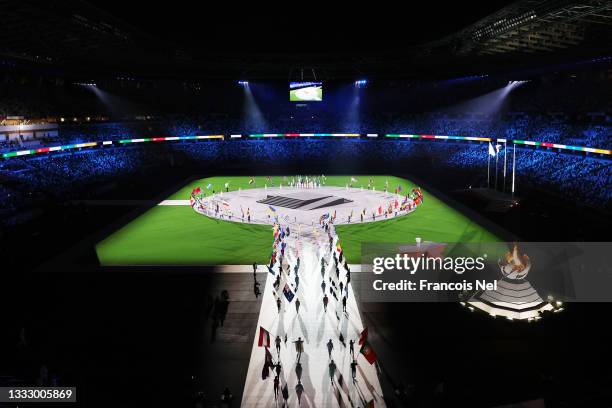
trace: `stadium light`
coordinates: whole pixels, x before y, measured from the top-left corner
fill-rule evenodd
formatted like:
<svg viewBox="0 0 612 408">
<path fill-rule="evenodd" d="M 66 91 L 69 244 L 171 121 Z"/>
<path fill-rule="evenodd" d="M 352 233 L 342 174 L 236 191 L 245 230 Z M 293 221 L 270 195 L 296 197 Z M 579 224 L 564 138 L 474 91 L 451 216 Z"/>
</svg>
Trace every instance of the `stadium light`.
<svg viewBox="0 0 612 408">
<path fill-rule="evenodd" d="M 267 127 L 266 121 L 264 115 L 259 107 L 256 99 L 253 94 L 254 89 L 250 87 L 248 81 L 241 80 L 237 83 L 244 89 L 244 94 L 242 120 L 242 126 L 245 128 L 263 129 Z"/>
<path fill-rule="evenodd" d="M 366 79 L 363 79 L 355 81 L 354 85 L 359 88 L 360 87 L 365 87 L 367 85 L 367 81 Z"/>
<path fill-rule="evenodd" d="M 501 94 L 504 99 L 510 92 L 524 84 L 528 82 L 527 80 L 522 80 L 516 81 L 512 80 L 508 82 L 508 83 L 502 90 Z"/>
</svg>

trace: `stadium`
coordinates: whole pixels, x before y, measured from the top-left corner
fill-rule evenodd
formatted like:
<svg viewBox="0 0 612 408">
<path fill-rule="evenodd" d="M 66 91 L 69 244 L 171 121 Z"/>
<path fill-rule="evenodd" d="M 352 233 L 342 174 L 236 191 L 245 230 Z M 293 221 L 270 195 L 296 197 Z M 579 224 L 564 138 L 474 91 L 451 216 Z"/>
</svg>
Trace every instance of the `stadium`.
<svg viewBox="0 0 612 408">
<path fill-rule="evenodd" d="M 282 10 L 271 5 L 235 10 L 228 4 L 214 11 L 186 3 L 139 6 L 116 2 L 74 0 L 43 2 L 0 1 L 0 243 L 3 326 L 0 332 L 0 407 L 35 406 L 104 407 L 162 406 L 167 407 L 604 407 L 612 405 L 610 333 L 606 326 L 612 298 L 612 275 L 609 261 L 612 202 L 612 5 L 605 1 L 498 1 L 477 7 L 431 4 L 406 16 L 391 9 L 351 10 L 334 17 L 323 3 L 276 16 Z"/>
</svg>

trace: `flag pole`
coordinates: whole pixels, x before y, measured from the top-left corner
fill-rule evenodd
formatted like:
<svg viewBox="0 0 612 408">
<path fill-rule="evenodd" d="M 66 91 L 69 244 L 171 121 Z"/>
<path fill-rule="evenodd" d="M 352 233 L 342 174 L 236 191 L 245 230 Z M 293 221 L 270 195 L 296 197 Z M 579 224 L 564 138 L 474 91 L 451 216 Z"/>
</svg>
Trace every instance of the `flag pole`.
<svg viewBox="0 0 612 408">
<path fill-rule="evenodd" d="M 487 153 L 488 160 L 487 173 L 487 188 L 490 188 L 490 158 L 491 156 L 488 150 Z"/>
<path fill-rule="evenodd" d="M 495 147 L 495 158 L 496 156 L 495 165 L 495 189 L 497 190 L 498 172 L 498 153 L 497 144 Z"/>
<path fill-rule="evenodd" d="M 514 198 L 515 186 L 515 160 L 516 146 L 517 145 L 513 144 L 513 156 L 512 175 L 512 189 L 511 187 L 512 193 L 512 198 Z"/>
<path fill-rule="evenodd" d="M 504 159 L 503 178 L 503 191 L 505 194 L 506 182 L 507 162 L 507 141 L 504 141 Z"/>
</svg>

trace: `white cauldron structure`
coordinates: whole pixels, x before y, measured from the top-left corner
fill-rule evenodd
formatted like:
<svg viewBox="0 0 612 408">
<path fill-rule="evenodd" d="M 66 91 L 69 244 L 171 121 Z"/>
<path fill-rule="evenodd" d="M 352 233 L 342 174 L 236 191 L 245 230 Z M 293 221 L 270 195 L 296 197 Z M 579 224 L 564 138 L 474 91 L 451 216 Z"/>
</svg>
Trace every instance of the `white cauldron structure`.
<svg viewBox="0 0 612 408">
<path fill-rule="evenodd" d="M 497 283 L 497 289 L 480 291 L 475 294 L 464 304 L 472 310 L 477 309 L 484 311 L 494 317 L 505 317 L 510 320 L 526 320 L 530 321 L 539 320 L 543 311 L 558 311 L 562 310 L 560 301 L 553 303 L 551 299 L 543 300 L 536 290 L 526 278 L 533 266 L 527 254 L 519 254 L 518 245 L 515 244 L 512 251 L 506 253 L 504 259 L 499 259 L 498 264 L 502 277 Z"/>
</svg>

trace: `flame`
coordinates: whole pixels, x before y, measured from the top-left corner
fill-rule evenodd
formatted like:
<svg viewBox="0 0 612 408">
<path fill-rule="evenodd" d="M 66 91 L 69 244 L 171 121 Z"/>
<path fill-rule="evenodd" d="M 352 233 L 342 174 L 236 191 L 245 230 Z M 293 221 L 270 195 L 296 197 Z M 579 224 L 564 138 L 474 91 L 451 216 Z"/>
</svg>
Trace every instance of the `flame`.
<svg viewBox="0 0 612 408">
<path fill-rule="evenodd" d="M 528 264 L 528 259 L 527 255 L 523 255 L 519 254 L 518 247 L 517 243 L 514 243 L 513 250 L 509 251 L 505 254 L 506 264 L 511 265 L 513 270 L 521 272 L 525 269 L 527 262 Z"/>
<path fill-rule="evenodd" d="M 514 265 L 520 266 L 522 264 L 519 257 L 518 252 L 518 248 L 517 244 L 514 244 L 513 252 L 512 256 Z"/>
</svg>

